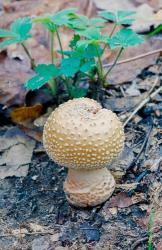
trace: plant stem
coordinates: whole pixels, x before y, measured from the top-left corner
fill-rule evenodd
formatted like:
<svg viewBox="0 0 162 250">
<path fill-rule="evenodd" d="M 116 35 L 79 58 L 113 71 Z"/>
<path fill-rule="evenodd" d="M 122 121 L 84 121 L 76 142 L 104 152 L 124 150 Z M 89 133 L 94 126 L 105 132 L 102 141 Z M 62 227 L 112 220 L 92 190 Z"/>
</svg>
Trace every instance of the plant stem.
<svg viewBox="0 0 162 250">
<path fill-rule="evenodd" d="M 35 62 L 31 55 L 29 51 L 24 43 L 21 43 L 22 46 L 25 52 L 30 60 L 32 70 L 33 69 L 34 70 L 36 66 Z"/>
<path fill-rule="evenodd" d="M 59 44 L 61 52 L 62 58 L 63 60 L 64 56 L 63 49 L 60 37 L 57 27 L 56 29 L 56 33 Z"/>
<path fill-rule="evenodd" d="M 116 23 L 113 27 L 113 28 L 109 36 L 111 38 L 117 26 L 117 25 Z M 103 49 L 103 54 L 105 50 L 107 46 L 107 45 L 106 43 Z"/>
<path fill-rule="evenodd" d="M 67 77 L 66 77 L 64 78 L 63 78 L 65 86 L 67 90 L 69 96 L 71 99 L 71 86 L 70 85 Z"/>
<path fill-rule="evenodd" d="M 55 79 L 53 77 L 52 79 L 48 81 L 48 84 L 53 95 L 56 95 L 57 91 L 57 84 Z"/>
<path fill-rule="evenodd" d="M 105 80 L 108 74 L 109 74 L 116 64 L 120 56 L 124 49 L 123 46 L 119 51 L 115 60 L 114 61 L 114 62 L 111 66 L 107 72 L 104 77 Z"/>
<path fill-rule="evenodd" d="M 51 59 L 51 63 L 54 64 L 54 46 L 53 48 L 54 44 L 54 32 L 50 32 L 51 39 L 50 40 L 50 47 Z M 52 79 L 48 81 L 48 84 L 53 95 L 56 95 L 57 91 L 57 83 L 55 79 L 56 78 L 52 78 Z"/>
<path fill-rule="evenodd" d="M 54 34 L 55 33 L 51 32 L 51 37 L 50 46 L 51 58 L 51 62 L 53 65 L 54 61 L 54 47 L 53 49 L 54 41 Z"/>
<path fill-rule="evenodd" d="M 111 37 L 109 38 L 111 38 L 117 26 L 117 24 L 115 24 L 109 36 Z"/>
<path fill-rule="evenodd" d="M 154 218 L 154 209 L 151 209 L 150 218 L 149 217 L 148 232 L 148 250 L 153 250 L 153 232 Z"/>
<path fill-rule="evenodd" d="M 98 59 L 98 73 L 99 79 L 102 83 L 103 77 L 103 68 L 101 58 L 99 54 L 99 52 L 97 46 L 96 47 L 95 45 Z"/>
</svg>

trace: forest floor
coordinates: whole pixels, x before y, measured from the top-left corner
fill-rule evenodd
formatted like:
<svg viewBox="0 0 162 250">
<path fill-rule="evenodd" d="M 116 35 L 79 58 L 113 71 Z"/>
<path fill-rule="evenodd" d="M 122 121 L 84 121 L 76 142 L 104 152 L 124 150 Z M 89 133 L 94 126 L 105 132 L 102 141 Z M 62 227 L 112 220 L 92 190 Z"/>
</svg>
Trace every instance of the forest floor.
<svg viewBox="0 0 162 250">
<path fill-rule="evenodd" d="M 38 126 L 39 120 L 34 123 L 38 125 L 33 128 L 25 124 L 15 123 L 11 120 L 9 114 L 14 108 L 23 104 L 24 100 L 35 104 L 38 99 L 37 94 L 26 93 L 22 88 L 22 78 L 31 73 L 28 68 L 29 64 L 21 55 L 20 51 L 15 48 L 0 53 L 0 103 L 0 120 L 1 124 L 0 131 L 0 250 L 122 250 L 143 250 L 148 249 L 148 242 L 153 236 L 153 249 L 162 250 L 162 120 L 162 96 L 160 91 L 156 93 L 160 88 L 162 80 L 162 57 L 158 54 L 150 59 L 146 58 L 135 65 L 131 66 L 132 73 L 127 68 L 126 64 L 124 64 L 125 69 L 117 68 L 114 73 L 117 84 L 112 84 L 108 90 L 103 90 L 103 95 L 100 101 L 104 107 L 115 111 L 122 121 L 128 120 L 125 124 L 125 148 L 119 158 L 112 163 L 111 168 L 117 184 L 115 191 L 110 199 L 103 204 L 94 208 L 82 209 L 71 206 L 67 201 L 63 189 L 63 183 L 67 174 L 67 170 L 59 166 L 49 159 L 43 147 L 41 139 L 42 133 L 42 124 Z M 4 15 L 10 20 L 14 18 L 15 10 L 11 9 L 12 4 L 5 8 L 6 13 L 1 16 L 1 21 Z M 158 49 L 159 42 L 152 41 L 149 46 L 153 49 Z M 118 79 L 124 69 L 126 73 L 121 77 L 129 79 L 122 79 L 119 85 Z M 21 11 L 21 3 L 18 8 L 16 4 L 13 6 Z M 40 95 L 39 99 L 43 100 L 45 95 Z M 4 87 L 4 83 L 9 84 L 9 88 Z M 136 108 L 137 112 L 133 116 L 131 115 Z M 46 104 L 49 101 L 47 96 Z M 15 83 L 14 87 L 10 83 Z"/>
</svg>

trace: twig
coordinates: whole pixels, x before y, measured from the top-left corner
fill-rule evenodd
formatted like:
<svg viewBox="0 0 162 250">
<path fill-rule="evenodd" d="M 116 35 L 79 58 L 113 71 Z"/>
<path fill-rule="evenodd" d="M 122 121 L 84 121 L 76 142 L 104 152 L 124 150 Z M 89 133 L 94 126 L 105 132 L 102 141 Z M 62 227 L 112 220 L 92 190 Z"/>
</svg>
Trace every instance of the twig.
<svg viewBox="0 0 162 250">
<path fill-rule="evenodd" d="M 116 63 L 116 65 L 118 65 L 126 63 L 133 61 L 138 60 L 145 57 L 155 54 L 157 54 L 161 52 L 162 52 L 162 48 L 160 49 L 155 50 L 142 54 L 141 54 L 137 56 L 132 57 L 127 59 L 121 60 Z M 112 63 L 108 63 L 110 64 L 104 64 L 104 68 L 110 67 L 114 64 Z"/>
<path fill-rule="evenodd" d="M 138 154 L 135 160 L 137 162 L 141 155 L 147 143 L 149 137 L 151 133 L 153 126 L 154 125 L 151 125 L 149 130 L 145 138 L 139 153 Z"/>
<path fill-rule="evenodd" d="M 144 237 L 140 239 L 139 239 L 132 245 L 131 250 L 135 250 L 137 247 L 138 246 L 142 243 L 147 241 L 148 240 L 148 236 L 147 236 L 145 237 Z"/>
<path fill-rule="evenodd" d="M 162 87 L 161 85 L 158 89 L 151 94 L 152 93 L 148 93 L 147 97 L 141 102 L 139 104 L 136 109 L 135 109 L 124 123 L 124 128 L 128 123 L 141 108 L 146 104 L 155 96 L 162 91 Z M 158 76 L 155 80 L 156 84 L 154 84 L 154 88 L 158 82 L 159 78 Z"/>
<path fill-rule="evenodd" d="M 20 237 L 20 235 L 40 235 L 38 234 L 43 235 L 48 234 L 52 235 L 56 232 L 48 231 L 43 231 L 41 232 L 30 232 L 32 233 L 28 232 L 22 232 L 16 233 L 2 234 L 1 233 L 0 238 L 3 237 Z"/>
<path fill-rule="evenodd" d="M 134 166 L 137 162 L 141 155 L 143 151 L 146 146 L 147 142 L 152 130 L 153 126 L 152 124 L 144 140 L 141 148 L 140 151 L 136 157 L 132 162 L 127 170 L 127 172 L 134 167 Z M 146 171 L 142 173 L 142 177 L 141 175 L 136 178 L 136 182 L 140 182 L 142 178 L 146 175 L 147 171 Z"/>
</svg>

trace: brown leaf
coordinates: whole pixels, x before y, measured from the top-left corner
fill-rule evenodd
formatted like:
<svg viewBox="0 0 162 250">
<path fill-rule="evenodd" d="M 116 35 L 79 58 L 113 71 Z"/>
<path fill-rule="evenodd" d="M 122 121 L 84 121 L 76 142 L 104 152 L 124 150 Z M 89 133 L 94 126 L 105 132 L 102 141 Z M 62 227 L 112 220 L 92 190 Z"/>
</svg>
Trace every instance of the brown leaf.
<svg viewBox="0 0 162 250">
<path fill-rule="evenodd" d="M 3 72 L 5 73 L 0 74 L 0 104 L 7 106 L 7 107 L 15 105 L 24 105 L 25 100 L 25 96 L 27 92 L 27 91 L 23 85 L 26 79 L 30 77 L 29 76 L 27 73 L 19 71 L 20 72 L 14 73 L 16 74 L 7 73 Z"/>
<path fill-rule="evenodd" d="M 157 227 L 162 226 L 162 211 L 161 206 L 160 208 L 156 210 L 153 216 L 153 221 L 154 223 L 153 227 Z M 147 212 L 147 215 L 145 217 L 141 218 L 137 218 L 136 220 L 139 225 L 144 228 L 147 228 L 148 226 L 149 221 L 150 217 L 150 207 Z"/>
<path fill-rule="evenodd" d="M 142 202 L 140 201 L 144 201 L 144 194 L 142 193 L 137 193 L 133 196 L 132 197 L 128 196 L 129 195 L 125 192 L 121 192 L 119 193 L 115 196 L 114 196 L 107 202 L 106 203 L 106 207 L 108 208 L 112 207 L 125 208 L 137 203 Z"/>
<path fill-rule="evenodd" d="M 105 108 L 110 109 L 113 111 L 118 112 L 124 112 L 128 111 L 132 109 L 138 104 L 139 104 L 139 103 L 145 95 L 142 95 L 138 97 L 130 97 L 114 98 L 109 98 L 105 99 L 103 104 Z"/>
<path fill-rule="evenodd" d="M 37 128 L 31 128 L 23 126 L 21 126 L 21 130 L 29 137 L 39 142 L 42 142 L 42 137 L 43 131 L 41 129 Z"/>
<path fill-rule="evenodd" d="M 151 26 L 157 27 L 162 21 L 162 12 L 160 11 L 156 14 L 154 14 L 154 11 L 152 7 L 151 7 L 147 4 L 143 4 L 138 7 L 136 11 L 136 15 L 135 20 L 131 26 L 131 28 L 137 32 L 146 32 L 150 31 Z"/>
<path fill-rule="evenodd" d="M 26 176 L 28 172 L 29 165 L 31 161 L 32 156 L 34 147 L 35 147 L 35 141 L 28 138 L 20 129 L 16 127 L 11 127 L 13 128 L 8 129 L 4 135 L 0 137 L 0 143 L 1 147 L 0 150 L 1 154 L 0 163 L 0 179 L 3 179 L 9 176 Z"/>
<path fill-rule="evenodd" d="M 11 113 L 11 118 L 14 123 L 16 123 L 20 124 L 25 121 L 33 120 L 39 117 L 42 111 L 43 107 L 41 104 L 37 104 L 31 107 L 22 107 L 14 109 Z"/>
<path fill-rule="evenodd" d="M 96 4 L 97 8 L 110 11 L 117 11 L 122 9 L 126 9 L 130 10 L 134 9 L 134 5 L 128 0 L 114 0 L 116 1 L 112 0 L 94 0 L 95 4 Z"/>
<path fill-rule="evenodd" d="M 148 0 L 150 1 L 146 0 L 134 0 L 133 2 L 135 6 L 138 6 L 145 3 L 152 7 L 156 10 L 162 7 L 162 0 Z"/>
</svg>

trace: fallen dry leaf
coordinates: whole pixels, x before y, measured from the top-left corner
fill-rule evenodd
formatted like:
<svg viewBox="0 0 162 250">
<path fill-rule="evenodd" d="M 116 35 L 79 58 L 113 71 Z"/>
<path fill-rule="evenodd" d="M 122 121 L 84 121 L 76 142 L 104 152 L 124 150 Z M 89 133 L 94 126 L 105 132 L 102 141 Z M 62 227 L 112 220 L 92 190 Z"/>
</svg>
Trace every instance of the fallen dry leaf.
<svg viewBox="0 0 162 250">
<path fill-rule="evenodd" d="M 149 159 L 144 162 L 144 166 L 150 170 L 152 172 L 156 172 L 158 169 L 162 161 L 162 156 L 158 159 Z"/>
<path fill-rule="evenodd" d="M 127 97 L 116 98 L 112 97 L 108 98 L 105 99 L 103 105 L 105 108 L 110 109 L 113 111 L 118 112 L 125 112 L 130 110 L 134 108 L 142 99 L 143 97 L 144 99 L 144 95 L 142 95 L 138 97 L 131 97 L 125 96 Z"/>
<path fill-rule="evenodd" d="M 42 142 L 42 138 L 43 130 L 39 128 L 33 128 L 35 127 L 30 128 L 30 127 L 21 126 L 21 130 L 29 137 L 39 142 Z"/>
<path fill-rule="evenodd" d="M 22 107 L 14 109 L 11 113 L 11 118 L 14 123 L 22 124 L 23 123 L 27 121 L 29 121 L 33 120 L 37 118 L 41 115 L 43 107 L 41 104 L 36 104 L 36 105 L 29 107 Z"/>
<path fill-rule="evenodd" d="M 123 1 L 119 0 L 93 0 L 95 3 L 98 9 L 106 10 L 111 11 L 126 10 L 131 10 L 135 8 L 133 4 L 132 5 L 131 1 L 127 0 L 121 0 Z"/>
<path fill-rule="evenodd" d="M 18 177 L 22 176 L 26 176 L 28 172 L 29 165 L 31 161 L 32 156 L 34 147 L 35 147 L 35 141 L 28 138 L 20 129 L 16 127 L 11 127 L 13 128 L 8 129 L 4 135 L 0 137 L 0 150 L 1 154 L 0 163 L 0 179 L 4 179 L 5 177 L 12 176 L 18 176 Z"/>
<path fill-rule="evenodd" d="M 140 5 L 136 10 L 135 20 L 131 26 L 131 28 L 137 32 L 148 32 L 152 26 L 155 28 L 160 24 L 162 23 L 162 13 L 161 9 L 157 14 L 154 14 L 154 9 L 147 4 L 142 4 L 144 5 Z"/>
<path fill-rule="evenodd" d="M 37 127 L 43 127 L 47 119 L 54 109 L 50 107 L 49 107 L 46 113 L 41 116 L 38 118 L 34 120 L 34 125 Z"/>
<path fill-rule="evenodd" d="M 21 72 L 15 74 L 11 73 L 7 73 L 3 72 L 5 73 L 0 74 L 0 104 L 4 105 L 7 107 L 9 107 L 15 105 L 24 105 L 25 100 L 25 96 L 27 92 L 27 89 L 25 89 L 24 85 L 23 85 L 26 79 L 29 77 L 27 73 Z"/>
<path fill-rule="evenodd" d="M 162 226 L 162 209 L 160 208 L 156 210 L 153 217 L 154 217 L 154 226 L 152 227 L 157 227 L 155 228 Z M 147 228 L 148 226 L 150 215 L 150 207 L 147 212 L 147 215 L 141 218 L 137 218 L 136 220 L 139 225 L 144 228 Z"/>
<path fill-rule="evenodd" d="M 145 195 L 142 193 L 137 193 L 131 197 L 125 192 L 121 192 L 119 193 L 115 196 L 113 196 L 110 200 L 106 202 L 105 206 L 108 208 L 116 207 L 121 208 L 125 208 L 130 206 L 134 204 L 136 204 L 145 200 Z"/>
<path fill-rule="evenodd" d="M 146 0 L 133 0 L 133 4 L 136 6 L 138 6 L 145 3 L 152 7 L 156 10 L 157 10 L 162 7 L 162 0 L 148 0 L 150 1 Z"/>
<path fill-rule="evenodd" d="M 121 179 L 125 174 L 128 167 L 129 169 L 130 164 L 133 162 L 134 158 L 134 154 L 131 148 L 130 148 L 126 146 L 125 147 L 120 156 L 111 164 L 109 168 L 115 179 L 117 181 L 121 180 Z"/>
<path fill-rule="evenodd" d="M 141 94 L 141 93 L 138 88 L 137 84 L 135 82 L 133 83 L 126 89 L 125 93 L 129 96 L 140 96 Z"/>
</svg>

